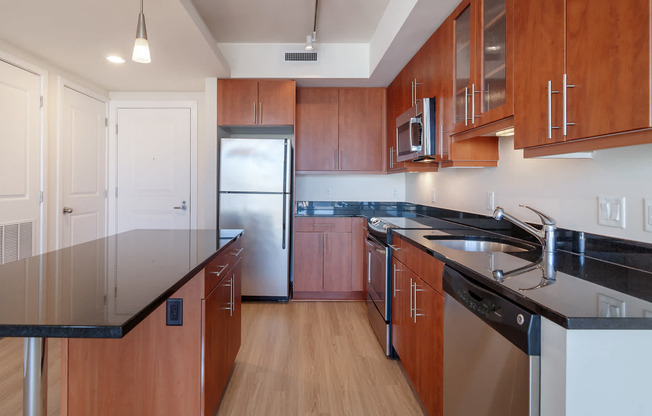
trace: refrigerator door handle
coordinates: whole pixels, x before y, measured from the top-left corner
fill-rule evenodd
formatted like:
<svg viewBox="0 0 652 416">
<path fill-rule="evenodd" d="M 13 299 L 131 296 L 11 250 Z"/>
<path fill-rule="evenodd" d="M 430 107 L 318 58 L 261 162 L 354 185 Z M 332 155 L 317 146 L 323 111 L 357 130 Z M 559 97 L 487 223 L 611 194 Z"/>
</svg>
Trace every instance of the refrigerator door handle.
<svg viewBox="0 0 652 416">
<path fill-rule="evenodd" d="M 286 247 L 286 230 L 287 226 L 286 221 L 287 212 L 286 207 L 286 202 L 287 194 L 283 193 L 283 211 L 282 215 L 283 219 L 282 230 L 282 249 L 284 250 Z"/>
</svg>

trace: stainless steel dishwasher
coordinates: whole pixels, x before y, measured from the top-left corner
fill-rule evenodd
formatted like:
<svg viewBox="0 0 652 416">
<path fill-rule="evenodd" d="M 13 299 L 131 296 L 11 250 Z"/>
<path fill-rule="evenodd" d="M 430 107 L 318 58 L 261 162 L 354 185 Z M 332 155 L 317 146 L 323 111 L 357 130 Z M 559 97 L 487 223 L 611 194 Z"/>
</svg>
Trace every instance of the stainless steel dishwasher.
<svg viewBox="0 0 652 416">
<path fill-rule="evenodd" d="M 444 416 L 539 416 L 540 409 L 540 316 L 530 312 L 447 266 L 444 272 L 443 286 L 445 294 L 444 305 Z"/>
</svg>

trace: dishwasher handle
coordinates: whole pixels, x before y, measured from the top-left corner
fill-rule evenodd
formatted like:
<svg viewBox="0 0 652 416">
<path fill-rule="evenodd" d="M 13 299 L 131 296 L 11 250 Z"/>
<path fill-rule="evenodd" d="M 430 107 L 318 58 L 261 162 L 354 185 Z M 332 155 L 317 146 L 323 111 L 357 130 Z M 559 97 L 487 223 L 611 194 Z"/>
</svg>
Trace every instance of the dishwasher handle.
<svg viewBox="0 0 652 416">
<path fill-rule="evenodd" d="M 511 301 L 490 289 L 482 286 L 472 278 L 464 275 L 447 265 L 444 269 L 443 282 L 443 288 L 446 296 L 457 302 L 499 333 L 528 355 L 540 355 L 540 316 Z"/>
</svg>

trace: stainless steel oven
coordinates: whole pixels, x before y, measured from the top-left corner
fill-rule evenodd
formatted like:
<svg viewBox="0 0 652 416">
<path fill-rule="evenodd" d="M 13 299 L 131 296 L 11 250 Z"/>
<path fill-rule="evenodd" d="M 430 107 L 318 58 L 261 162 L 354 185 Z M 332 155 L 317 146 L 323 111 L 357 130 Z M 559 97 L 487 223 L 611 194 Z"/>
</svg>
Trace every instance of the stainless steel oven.
<svg viewBox="0 0 652 416">
<path fill-rule="evenodd" d="M 387 294 L 391 289 L 387 273 L 390 253 L 387 245 L 369 233 L 366 238 L 366 252 L 367 260 L 366 279 L 367 303 L 368 315 L 370 323 L 381 345 L 384 349 L 387 356 L 391 355 L 391 307 Z"/>
</svg>

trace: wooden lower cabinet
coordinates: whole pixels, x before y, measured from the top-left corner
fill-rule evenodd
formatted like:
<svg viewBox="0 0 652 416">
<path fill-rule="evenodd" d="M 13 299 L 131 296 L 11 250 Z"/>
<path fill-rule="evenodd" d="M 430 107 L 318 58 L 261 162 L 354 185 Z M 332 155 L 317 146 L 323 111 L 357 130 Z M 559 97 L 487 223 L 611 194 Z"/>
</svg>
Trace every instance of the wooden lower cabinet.
<svg viewBox="0 0 652 416">
<path fill-rule="evenodd" d="M 198 415 L 212 416 L 216 411 L 229 378 L 241 343 L 241 311 L 240 302 L 241 284 L 240 261 L 222 271 L 219 283 L 213 284 L 211 278 L 219 272 L 225 255 L 231 258 L 242 258 L 242 250 L 237 248 L 240 243 L 236 241 L 231 248 L 217 258 L 170 297 L 183 299 L 183 326 L 166 326 L 166 303 L 160 306 L 121 339 L 94 339 L 74 338 L 62 340 L 61 414 L 66 416 L 107 415 Z"/>
<path fill-rule="evenodd" d="M 392 302 L 392 343 L 407 375 L 410 379 L 426 410 L 431 415 L 441 415 L 443 410 L 443 313 L 444 301 L 441 285 L 441 273 L 443 273 L 443 263 L 431 257 L 431 261 L 434 266 L 428 265 L 433 273 L 439 274 L 438 278 L 427 277 L 428 282 L 439 282 L 439 286 L 434 288 L 408 267 L 423 269 L 423 264 L 411 264 L 408 260 L 421 258 L 421 250 L 407 243 L 403 243 L 401 249 L 409 252 L 406 257 L 408 261 L 407 265 L 394 258 L 392 263 L 394 288 Z"/>
<path fill-rule="evenodd" d="M 295 218 L 294 249 L 293 293 L 294 299 L 364 299 L 363 281 L 364 233 L 363 235 L 364 218 L 308 217 Z"/>
<path fill-rule="evenodd" d="M 203 415 L 213 415 L 218 407 L 222 394 L 228 382 L 241 342 L 241 297 L 236 295 L 240 293 L 241 271 L 241 263 L 238 262 L 206 298 L 202 302 L 203 317 L 204 383 L 202 391 L 202 403 Z"/>
</svg>

